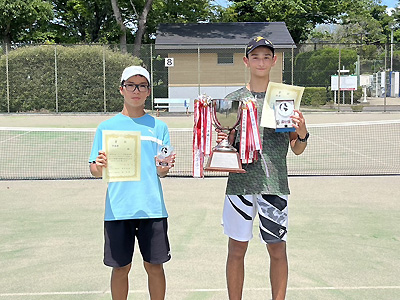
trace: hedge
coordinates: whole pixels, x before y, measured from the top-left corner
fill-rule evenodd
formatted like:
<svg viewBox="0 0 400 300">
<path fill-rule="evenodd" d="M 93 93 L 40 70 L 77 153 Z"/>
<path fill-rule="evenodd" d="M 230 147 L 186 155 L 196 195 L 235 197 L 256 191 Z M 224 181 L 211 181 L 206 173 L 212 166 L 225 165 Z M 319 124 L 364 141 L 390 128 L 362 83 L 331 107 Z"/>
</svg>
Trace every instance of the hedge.
<svg viewBox="0 0 400 300">
<path fill-rule="evenodd" d="M 330 101 L 329 100 L 327 91 L 325 87 L 306 87 L 304 91 L 302 99 L 301 104 L 307 106 L 312 106 L 317 107 L 325 104 Z"/>
<path fill-rule="evenodd" d="M 332 102 L 334 98 L 333 93 L 329 88 L 321 87 L 306 87 L 304 91 L 302 99 L 301 104 L 305 106 L 310 106 L 317 107 L 322 106 L 328 103 L 328 102 Z M 358 89 L 353 92 L 353 99 L 354 103 L 362 97 L 362 87 L 358 87 Z M 345 104 L 351 104 L 351 92 L 345 92 Z M 343 95 L 341 91 L 340 98 Z M 343 103 L 341 98 L 341 104 Z M 337 97 L 338 100 L 338 94 Z"/>
<path fill-rule="evenodd" d="M 105 60 L 105 90 L 107 111 L 121 111 L 123 100 L 119 92 L 119 82 L 122 71 L 127 65 L 139 65 L 141 61 L 129 54 L 123 54 L 100 45 L 57 46 L 53 45 L 44 45 L 40 46 L 32 46 L 19 48 L 10 52 L 8 56 L 8 64 L 10 103 L 10 112 L 56 111 L 56 94 L 58 99 L 58 112 L 104 112 L 104 93 L 103 56 Z M 0 60 L 0 111 L 7 112 L 8 108 L 6 88 L 6 55 L 1 55 Z"/>
</svg>

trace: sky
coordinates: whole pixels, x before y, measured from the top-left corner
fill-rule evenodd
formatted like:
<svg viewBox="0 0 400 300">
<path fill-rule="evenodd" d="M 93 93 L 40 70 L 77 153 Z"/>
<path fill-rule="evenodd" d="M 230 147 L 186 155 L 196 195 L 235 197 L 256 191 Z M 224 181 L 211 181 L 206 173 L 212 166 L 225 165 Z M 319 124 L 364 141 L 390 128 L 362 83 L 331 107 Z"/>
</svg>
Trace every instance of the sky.
<svg viewBox="0 0 400 300">
<path fill-rule="evenodd" d="M 398 2 L 398 0 L 383 0 L 381 1 L 382 5 L 385 5 L 389 8 L 393 8 L 397 6 Z M 229 1 L 225 0 L 214 0 L 213 2 L 222 6 L 225 7 L 227 6 Z"/>
<path fill-rule="evenodd" d="M 398 3 L 398 0 L 385 0 L 381 2 L 383 3 L 381 4 L 388 6 L 386 7 L 392 8 L 396 7 Z"/>
</svg>

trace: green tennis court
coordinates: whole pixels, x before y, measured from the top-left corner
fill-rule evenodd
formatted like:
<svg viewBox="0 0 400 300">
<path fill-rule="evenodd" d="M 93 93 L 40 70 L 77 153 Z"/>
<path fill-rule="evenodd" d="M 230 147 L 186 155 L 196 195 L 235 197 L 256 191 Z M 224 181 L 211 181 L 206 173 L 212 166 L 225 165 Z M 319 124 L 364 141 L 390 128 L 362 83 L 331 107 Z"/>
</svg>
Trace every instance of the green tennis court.
<svg viewBox="0 0 400 300">
<path fill-rule="evenodd" d="M 399 299 L 400 287 L 398 272 L 400 265 L 399 249 L 400 239 L 398 227 L 400 212 L 398 201 L 398 187 L 400 183 L 400 176 L 381 176 L 377 177 L 300 177 L 290 178 L 292 193 L 290 200 L 290 222 L 288 244 L 290 271 L 287 299 L 319 299 Z M 110 269 L 102 265 L 102 224 L 104 196 L 106 185 L 100 180 L 87 180 L 43 181 L 0 181 L 0 194 L 2 199 L 0 245 L 1 252 L 0 299 L 110 299 L 109 286 Z M 220 224 L 226 178 L 193 179 L 187 178 L 166 178 L 162 180 L 169 214 L 169 231 L 173 259 L 165 265 L 167 277 L 167 299 L 227 299 L 224 272 L 227 241 Z M 259 242 L 256 227 L 246 260 L 246 274 L 244 299 L 269 299 L 268 262 L 265 247 Z M 148 299 L 145 276 L 139 254 L 135 259 L 131 275 L 130 299 Z"/>
<path fill-rule="evenodd" d="M 399 196 L 400 176 L 304 176 L 290 177 L 291 195 L 289 202 L 289 234 L 288 239 L 289 271 L 288 300 L 400 299 L 400 280 L 398 274 L 400 266 L 400 234 L 399 227 L 400 213 Z M 110 299 L 109 283 L 110 269 L 102 264 L 103 242 L 103 218 L 106 184 L 99 180 L 0 180 L 0 197 L 2 205 L 0 212 L 0 264 L 2 271 L 0 275 L 0 299 L 34 299 Z M 162 179 L 166 203 L 169 213 L 169 232 L 173 259 L 165 265 L 167 280 L 167 299 L 227 299 L 225 280 L 225 262 L 227 250 L 227 240 L 220 225 L 226 177 L 200 179 L 171 177 Z M 269 299 L 268 258 L 265 248 L 258 240 L 257 224 L 255 224 L 254 237 L 250 244 L 246 261 L 246 276 L 244 290 L 244 300 Z M 69 118 L 70 125 L 64 116 L 12 116 L 0 116 L 0 126 L 53 126 L 57 123 L 66 127 L 90 127 L 87 122 L 97 124 L 99 116 Z M 311 114 L 306 116 L 309 124 L 355 121 L 393 120 L 399 117 L 393 114 L 364 114 Z M 146 279 L 140 256 L 136 254 L 130 277 L 130 299 L 148 299 Z M 182 125 L 186 120 L 178 119 L 169 121 Z M 54 168 L 65 168 L 61 159 Z M 366 139 L 364 135 L 356 139 L 358 143 Z M 302 157 L 313 164 L 313 157 Z M 388 140 L 388 145 L 394 146 L 397 142 Z"/>
</svg>

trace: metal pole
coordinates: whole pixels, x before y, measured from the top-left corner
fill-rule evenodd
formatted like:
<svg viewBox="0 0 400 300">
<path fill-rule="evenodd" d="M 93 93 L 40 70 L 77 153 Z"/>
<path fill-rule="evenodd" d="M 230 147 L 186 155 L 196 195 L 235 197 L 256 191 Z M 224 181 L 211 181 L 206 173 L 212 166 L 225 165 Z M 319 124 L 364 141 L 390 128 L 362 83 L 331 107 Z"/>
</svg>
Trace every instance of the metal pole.
<svg viewBox="0 0 400 300">
<path fill-rule="evenodd" d="M 357 86 L 361 85 L 360 84 L 360 80 L 361 68 L 360 59 L 360 55 L 357 55 L 357 66 L 356 70 L 357 80 Z"/>
<path fill-rule="evenodd" d="M 152 44 L 149 44 L 150 50 L 150 74 L 151 74 L 150 78 L 151 82 L 150 81 L 151 95 L 151 108 L 153 114 L 154 106 L 154 91 L 153 82 L 154 84 L 153 76 L 154 78 L 153 69 L 153 51 Z"/>
<path fill-rule="evenodd" d="M 57 45 L 55 45 L 55 108 L 57 114 L 58 112 L 58 80 L 57 63 Z"/>
<path fill-rule="evenodd" d="M 291 54 L 291 84 L 294 85 L 294 46 L 292 43 Z"/>
<path fill-rule="evenodd" d="M 201 93 L 201 86 L 200 79 L 201 81 L 200 70 L 200 46 L 198 43 L 198 95 L 202 94 Z"/>
<path fill-rule="evenodd" d="M 385 42 L 385 61 L 384 72 L 385 76 L 384 81 L 384 112 L 386 112 L 386 95 L 387 93 L 386 88 L 387 90 L 386 79 L 387 63 L 387 45 Z"/>
<path fill-rule="evenodd" d="M 341 71 L 340 73 L 341 67 L 341 48 L 339 43 L 339 52 L 338 67 L 338 71 L 339 69 L 338 74 L 338 112 L 340 112 L 340 85 L 341 77 L 340 78 Z"/>
<path fill-rule="evenodd" d="M 8 49 L 8 45 L 9 44 L 5 43 L 6 53 L 6 86 L 7 104 L 7 112 L 10 113 L 10 96 L 9 79 L 9 70 Z"/>
<path fill-rule="evenodd" d="M 104 113 L 108 112 L 107 111 L 106 94 L 106 66 L 105 49 L 105 45 L 103 45 L 103 105 Z"/>
<path fill-rule="evenodd" d="M 390 71 L 393 71 L 393 26 L 391 29 L 391 54 L 390 67 Z"/>
</svg>

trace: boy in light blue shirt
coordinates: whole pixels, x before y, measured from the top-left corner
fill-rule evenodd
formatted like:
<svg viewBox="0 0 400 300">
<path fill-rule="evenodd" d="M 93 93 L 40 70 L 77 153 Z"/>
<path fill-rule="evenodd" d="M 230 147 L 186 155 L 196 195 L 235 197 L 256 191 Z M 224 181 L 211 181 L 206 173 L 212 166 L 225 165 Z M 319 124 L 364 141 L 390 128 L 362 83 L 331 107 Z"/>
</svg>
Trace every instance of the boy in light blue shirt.
<svg viewBox="0 0 400 300">
<path fill-rule="evenodd" d="M 170 248 L 167 233 L 167 213 L 163 197 L 162 189 L 159 177 L 165 177 L 169 170 L 174 164 L 175 158 L 174 154 L 166 159 L 170 162 L 165 166 L 156 166 L 157 154 L 160 145 L 170 145 L 170 139 L 167 124 L 147 114 L 144 109 L 144 104 L 150 93 L 150 76 L 147 70 L 138 66 L 129 66 L 123 72 L 121 78 L 120 94 L 125 98 L 122 112 L 99 125 L 96 132 L 89 160 L 91 174 L 96 177 L 101 177 L 103 169 L 107 167 L 107 157 L 102 148 L 102 134 L 103 130 L 140 132 L 141 141 L 140 180 L 136 181 L 129 181 L 109 182 L 106 197 L 104 224 L 105 245 L 104 250 L 104 264 L 113 268 L 111 278 L 111 291 L 113 300 L 127 299 L 129 287 L 128 276 L 131 266 L 136 236 L 144 262 L 144 266 L 148 276 L 150 299 L 164 299 L 166 286 L 163 264 L 170 259 Z"/>
</svg>

